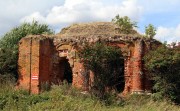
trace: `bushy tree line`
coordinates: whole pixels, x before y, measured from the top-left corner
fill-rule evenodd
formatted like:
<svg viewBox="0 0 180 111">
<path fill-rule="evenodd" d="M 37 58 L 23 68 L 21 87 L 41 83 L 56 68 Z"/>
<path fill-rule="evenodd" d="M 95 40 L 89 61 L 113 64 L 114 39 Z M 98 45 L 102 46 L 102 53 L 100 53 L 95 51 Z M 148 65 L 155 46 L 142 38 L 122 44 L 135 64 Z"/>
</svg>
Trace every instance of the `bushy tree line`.
<svg viewBox="0 0 180 111">
<path fill-rule="evenodd" d="M 154 82 L 154 87 L 153 85 L 154 92 L 154 96 L 159 99 L 166 98 L 168 98 L 175 102 L 180 103 L 180 48 L 179 46 L 169 47 L 165 46 L 167 45 L 163 45 L 158 48 L 157 47 L 153 50 L 148 53 L 144 58 L 146 67 L 150 73 Z"/>
<path fill-rule="evenodd" d="M 40 24 L 36 21 L 31 22 L 33 23 L 24 23 L 19 26 L 14 28 L 5 34 L 5 35 L 1 37 L 0 42 L 0 76 L 4 75 L 5 76 L 10 75 L 8 76 L 15 77 L 17 79 L 18 74 L 17 73 L 17 69 L 18 51 L 18 44 L 19 40 L 27 35 L 42 34 L 53 34 L 54 32 L 50 29 L 48 25 L 44 24 Z"/>
</svg>

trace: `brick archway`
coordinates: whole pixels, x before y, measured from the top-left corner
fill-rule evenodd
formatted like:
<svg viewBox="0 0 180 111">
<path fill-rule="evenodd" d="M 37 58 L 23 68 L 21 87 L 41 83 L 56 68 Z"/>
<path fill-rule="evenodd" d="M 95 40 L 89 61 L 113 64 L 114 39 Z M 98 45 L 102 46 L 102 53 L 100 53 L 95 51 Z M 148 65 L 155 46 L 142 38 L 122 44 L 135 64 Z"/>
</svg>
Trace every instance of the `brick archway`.
<svg viewBox="0 0 180 111">
<path fill-rule="evenodd" d="M 54 68 L 53 73 L 53 77 L 51 77 L 51 84 L 55 84 L 58 85 L 62 83 L 63 82 L 67 82 L 65 83 L 71 84 L 72 82 L 72 68 L 70 66 L 69 60 L 65 57 L 59 57 L 58 62 L 54 63 L 53 66 L 53 70 Z"/>
<path fill-rule="evenodd" d="M 39 93 L 41 89 L 41 83 L 46 82 L 51 83 L 55 77 L 56 73 L 60 73 L 57 71 L 56 64 L 58 68 L 60 66 L 59 61 L 60 58 L 67 58 L 62 60 L 68 61 L 68 63 L 72 70 L 72 85 L 85 90 L 89 90 L 89 86 L 93 80 L 93 76 L 92 72 L 89 72 L 89 79 L 87 80 L 83 75 L 86 71 L 82 63 L 79 59 L 77 55 L 79 48 L 75 47 L 76 46 L 81 47 L 84 42 L 92 43 L 91 39 L 82 37 L 79 41 L 78 37 L 68 38 L 63 38 L 55 37 L 57 38 L 52 38 L 48 36 L 38 35 L 32 36 L 32 35 L 22 39 L 19 43 L 19 55 L 18 64 L 19 78 L 18 80 L 19 84 L 18 86 L 28 90 L 32 93 Z M 141 93 L 146 92 L 151 90 L 151 85 L 144 69 L 142 59 L 143 55 L 149 51 L 150 42 L 149 40 L 145 41 L 145 40 L 140 38 L 132 39 L 128 39 L 129 41 L 122 36 L 114 37 L 114 38 L 108 37 L 110 38 L 99 38 L 97 37 L 93 43 L 100 41 L 104 41 L 108 44 L 113 45 L 111 46 L 116 46 L 124 50 L 126 56 L 124 56 L 124 71 L 125 85 L 123 93 L 127 94 L 128 93 Z M 86 84 L 83 83 L 86 81 Z"/>
<path fill-rule="evenodd" d="M 57 73 L 60 77 L 61 82 L 66 81 L 68 83 L 72 84 L 73 76 L 73 59 L 70 54 L 72 51 L 72 46 L 68 44 L 59 44 L 61 45 L 57 45 L 55 49 L 57 54 L 56 55 L 58 59 L 58 62 L 55 62 L 53 66 L 54 70 L 53 71 Z M 58 80 L 56 79 L 58 78 L 54 78 L 54 81 Z"/>
</svg>

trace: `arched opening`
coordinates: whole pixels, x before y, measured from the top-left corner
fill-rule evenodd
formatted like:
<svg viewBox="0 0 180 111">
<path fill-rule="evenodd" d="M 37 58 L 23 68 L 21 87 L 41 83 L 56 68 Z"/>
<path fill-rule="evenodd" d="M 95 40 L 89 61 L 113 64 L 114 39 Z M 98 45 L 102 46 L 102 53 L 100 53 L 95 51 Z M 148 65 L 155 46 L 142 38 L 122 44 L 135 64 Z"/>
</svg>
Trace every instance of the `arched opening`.
<svg viewBox="0 0 180 111">
<path fill-rule="evenodd" d="M 59 75 L 61 82 L 65 81 L 70 84 L 72 83 L 72 68 L 70 66 L 69 60 L 65 57 L 60 57 L 59 64 Z"/>
</svg>

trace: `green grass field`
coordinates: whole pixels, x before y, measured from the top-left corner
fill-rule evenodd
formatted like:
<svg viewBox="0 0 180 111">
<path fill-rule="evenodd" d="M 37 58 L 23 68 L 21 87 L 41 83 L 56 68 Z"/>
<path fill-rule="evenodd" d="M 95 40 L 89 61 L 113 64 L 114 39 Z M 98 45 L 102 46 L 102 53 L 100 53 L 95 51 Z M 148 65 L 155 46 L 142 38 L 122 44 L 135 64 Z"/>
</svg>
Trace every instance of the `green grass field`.
<svg viewBox="0 0 180 111">
<path fill-rule="evenodd" d="M 13 86 L 7 85 L 1 85 L 0 90 L 0 110 L 7 111 L 180 111 L 180 106 L 171 104 L 170 102 L 162 101 L 153 101 L 152 97 L 151 96 L 139 95 L 130 95 L 125 98 L 118 98 L 109 96 L 109 98 L 105 101 L 101 101 L 94 97 L 89 94 L 83 94 L 78 90 L 70 87 L 66 85 L 64 86 L 53 86 L 51 90 L 46 92 L 44 92 L 38 95 L 29 95 L 27 91 L 19 90 L 15 90 Z"/>
</svg>

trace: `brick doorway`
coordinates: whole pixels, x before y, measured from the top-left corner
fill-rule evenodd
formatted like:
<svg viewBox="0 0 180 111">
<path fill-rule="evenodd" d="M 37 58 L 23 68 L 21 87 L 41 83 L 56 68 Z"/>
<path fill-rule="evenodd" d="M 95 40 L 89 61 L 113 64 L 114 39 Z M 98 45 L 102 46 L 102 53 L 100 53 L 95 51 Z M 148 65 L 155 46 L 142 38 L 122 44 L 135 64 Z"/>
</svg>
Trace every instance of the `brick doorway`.
<svg viewBox="0 0 180 111">
<path fill-rule="evenodd" d="M 56 79 L 55 77 L 54 79 L 58 80 L 57 78 L 59 78 L 59 80 L 61 83 L 63 82 L 67 82 L 69 84 L 73 83 L 72 82 L 72 68 L 70 66 L 69 60 L 65 57 L 60 57 L 59 59 L 59 63 L 56 70 L 57 70 L 57 74 L 58 74 Z"/>
<path fill-rule="evenodd" d="M 125 83 L 124 70 L 125 69 L 124 66 L 124 61 L 120 62 L 118 62 L 117 67 L 119 71 L 119 74 L 116 80 L 118 81 L 115 83 L 116 90 L 121 93 L 122 92 L 124 91 Z"/>
<path fill-rule="evenodd" d="M 111 73 L 115 75 L 112 77 L 111 83 L 110 83 L 114 90 L 120 93 L 124 91 L 125 85 L 125 79 L 124 74 L 125 70 L 124 72 L 125 67 L 124 64 L 124 59 L 118 59 L 120 60 L 115 60 L 117 61 L 113 64 L 112 65 L 112 69 L 108 69 L 111 70 L 112 70 L 113 73 Z"/>
</svg>

